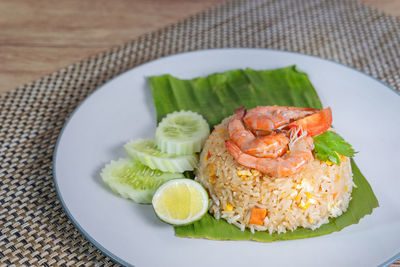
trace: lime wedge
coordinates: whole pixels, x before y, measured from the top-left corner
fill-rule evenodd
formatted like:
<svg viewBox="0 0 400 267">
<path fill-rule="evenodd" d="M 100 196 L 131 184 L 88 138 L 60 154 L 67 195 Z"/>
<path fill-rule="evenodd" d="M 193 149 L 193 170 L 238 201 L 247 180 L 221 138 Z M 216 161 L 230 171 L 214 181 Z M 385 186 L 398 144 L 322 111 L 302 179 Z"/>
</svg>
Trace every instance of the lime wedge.
<svg viewBox="0 0 400 267">
<path fill-rule="evenodd" d="M 153 207 L 158 217 L 165 222 L 174 225 L 184 225 L 192 223 L 202 218 L 208 210 L 208 195 L 205 189 L 200 184 L 193 180 L 189 179 L 175 179 L 167 182 L 160 187 L 158 189 L 154 195 L 152 201 Z"/>
</svg>

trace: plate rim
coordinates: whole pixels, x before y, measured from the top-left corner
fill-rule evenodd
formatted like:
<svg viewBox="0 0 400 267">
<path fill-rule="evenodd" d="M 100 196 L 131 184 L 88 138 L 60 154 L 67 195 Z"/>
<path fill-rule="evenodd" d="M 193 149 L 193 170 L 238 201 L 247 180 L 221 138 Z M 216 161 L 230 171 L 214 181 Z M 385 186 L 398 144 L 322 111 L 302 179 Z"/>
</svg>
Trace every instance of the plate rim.
<svg viewBox="0 0 400 267">
<path fill-rule="evenodd" d="M 53 180 L 57 196 L 65 213 L 76 229 L 91 243 L 98 249 L 113 261 L 124 266 L 135 266 L 125 261 L 104 247 L 86 232 L 82 226 L 77 222 L 64 201 L 61 195 L 59 186 L 57 181 L 56 170 L 56 164 L 55 164 L 57 156 L 59 144 L 61 140 L 65 130 L 77 111 L 87 102 L 89 98 L 103 89 L 108 84 L 119 78 L 128 72 L 136 68 L 175 56 L 192 54 L 202 52 L 231 51 L 247 50 L 252 51 L 256 50 L 261 51 L 268 51 L 282 53 L 287 53 L 309 57 L 330 62 L 355 71 L 368 77 L 378 82 L 388 89 L 394 92 L 400 97 L 400 92 L 391 87 L 386 83 L 371 75 L 351 66 L 349 66 L 331 59 L 324 58 L 319 56 L 311 55 L 303 53 L 284 50 L 264 48 L 215 48 L 213 49 L 201 49 L 178 53 L 172 54 L 154 59 L 133 67 L 121 73 L 98 87 L 90 93 L 79 103 L 68 117 L 59 133 L 52 156 L 52 170 Z M 387 266 L 399 259 L 400 259 L 400 252 L 382 263 L 377 266 Z"/>
</svg>

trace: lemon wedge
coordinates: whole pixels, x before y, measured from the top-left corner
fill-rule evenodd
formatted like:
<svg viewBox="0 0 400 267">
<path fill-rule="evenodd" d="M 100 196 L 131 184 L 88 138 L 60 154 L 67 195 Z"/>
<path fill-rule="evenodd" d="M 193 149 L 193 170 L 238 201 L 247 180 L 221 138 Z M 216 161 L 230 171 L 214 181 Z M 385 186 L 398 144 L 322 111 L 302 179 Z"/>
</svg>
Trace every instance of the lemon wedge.
<svg viewBox="0 0 400 267">
<path fill-rule="evenodd" d="M 189 179 L 174 179 L 163 184 L 156 192 L 153 197 L 152 202 L 155 212 L 160 219 L 165 222 L 174 225 L 184 225 L 192 223 L 202 218 L 208 210 L 209 200 L 206 190 L 196 181 Z"/>
</svg>

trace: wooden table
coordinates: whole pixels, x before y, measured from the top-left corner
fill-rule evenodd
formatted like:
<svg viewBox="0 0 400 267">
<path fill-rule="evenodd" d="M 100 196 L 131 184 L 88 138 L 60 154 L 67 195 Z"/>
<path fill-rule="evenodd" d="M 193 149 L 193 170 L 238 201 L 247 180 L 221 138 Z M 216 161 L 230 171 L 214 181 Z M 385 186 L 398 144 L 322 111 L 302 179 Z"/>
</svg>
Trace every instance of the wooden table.
<svg viewBox="0 0 400 267">
<path fill-rule="evenodd" d="M 162 27 L 212 6 L 223 2 L 223 0 L 117 0 L 110 1 L 104 0 L 77 0 L 61 1 L 39 0 L 32 1 L 26 0 L 2 0 L 0 5 L 0 93 L 5 92 L 50 73 L 86 57 L 135 38 L 142 34 Z M 362 2 L 396 16 L 400 16 L 400 0 L 362 0 Z"/>
<path fill-rule="evenodd" d="M 142 34 L 162 27 L 212 6 L 223 2 L 224 0 L 103 0 L 77 0 L 61 1 L 39 0 L 32 1 L 26 0 L 2 0 L 0 6 L 0 93 L 8 91 L 27 83 L 91 55 L 130 40 Z M 393 15 L 400 16 L 400 0 L 361 0 L 366 4 L 377 8 Z"/>
</svg>

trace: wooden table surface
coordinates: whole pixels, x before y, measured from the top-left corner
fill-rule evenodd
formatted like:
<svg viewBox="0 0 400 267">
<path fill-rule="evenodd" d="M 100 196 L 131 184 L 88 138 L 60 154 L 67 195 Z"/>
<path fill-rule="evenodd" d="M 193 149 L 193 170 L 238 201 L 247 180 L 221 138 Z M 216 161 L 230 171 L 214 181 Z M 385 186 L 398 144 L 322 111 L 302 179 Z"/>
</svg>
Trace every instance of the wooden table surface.
<svg viewBox="0 0 400 267">
<path fill-rule="evenodd" d="M 223 2 L 223 0 L 86 0 L 53 1 L 46 0 L 1 0 L 0 8 L 0 93 L 8 91 L 92 55 L 135 38 L 142 34 L 162 27 L 201 11 L 209 7 Z M 362 0 L 362 2 L 393 15 L 400 16 L 400 0 Z"/>
</svg>

